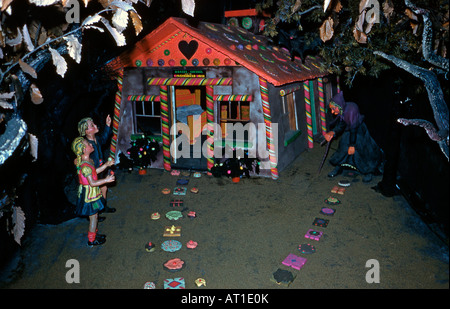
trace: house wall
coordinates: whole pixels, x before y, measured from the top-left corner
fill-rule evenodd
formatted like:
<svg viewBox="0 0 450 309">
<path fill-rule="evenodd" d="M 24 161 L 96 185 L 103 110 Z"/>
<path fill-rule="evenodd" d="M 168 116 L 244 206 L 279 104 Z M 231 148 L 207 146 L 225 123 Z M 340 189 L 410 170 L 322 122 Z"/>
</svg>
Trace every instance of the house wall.
<svg viewBox="0 0 450 309">
<path fill-rule="evenodd" d="M 126 99 L 130 95 L 159 95 L 159 86 L 151 86 L 147 85 L 147 79 L 151 77 L 160 77 L 165 78 L 172 77 L 172 72 L 174 68 L 126 68 L 124 71 L 122 87 L 122 97 L 119 128 L 118 127 L 117 143 L 116 160 L 119 161 L 118 154 L 125 153 L 130 146 L 130 137 L 133 132 L 134 125 L 133 108 L 132 102 Z M 250 121 L 257 125 L 261 123 L 261 128 L 264 128 L 264 122 L 258 76 L 244 67 L 235 66 L 237 67 L 195 67 L 195 69 L 200 69 L 205 70 L 207 78 L 216 78 L 233 77 L 233 82 L 232 86 L 214 86 L 214 95 L 225 95 L 229 94 L 244 95 L 252 95 L 254 100 L 250 104 Z M 250 135 L 257 158 L 263 156 L 262 161 L 266 161 L 266 151 L 260 153 L 257 146 L 258 137 L 265 142 L 265 136 L 259 136 L 257 131 L 252 135 Z M 163 168 L 163 164 L 162 151 L 159 152 L 157 161 L 153 162 L 151 167 L 158 168 Z M 261 171 L 261 176 L 269 176 L 270 172 Z M 215 111 L 215 117 L 217 117 L 217 111 Z M 182 69 L 191 69 L 188 67 Z"/>
<path fill-rule="evenodd" d="M 272 123 L 277 127 L 277 153 L 277 166 L 279 173 L 283 170 L 308 147 L 308 138 L 305 113 L 305 99 L 303 87 L 303 83 L 299 82 L 279 87 L 268 84 L 270 106 Z M 254 100 L 250 103 L 250 120 L 259 129 L 250 138 L 253 144 L 253 149 L 249 149 L 261 160 L 261 171 L 260 176 L 271 177 L 266 141 L 264 119 L 259 81 L 259 77 L 244 67 L 237 66 L 235 67 L 195 67 L 195 69 L 201 69 L 205 70 L 207 78 L 218 78 L 233 77 L 233 84 L 229 86 L 213 86 L 215 95 L 223 94 L 252 95 Z M 120 123 L 118 131 L 116 161 L 120 152 L 125 153 L 130 146 L 130 137 L 133 132 L 134 125 L 133 108 L 132 102 L 127 100 L 128 95 L 159 95 L 159 86 L 147 86 L 147 79 L 151 77 L 172 77 L 172 68 L 146 68 L 126 68 L 124 72 Z M 295 102 L 299 135 L 292 141 L 285 146 L 285 141 L 292 136 L 287 117 L 283 116 L 282 98 L 279 93 L 281 89 L 288 90 L 294 88 L 299 88 L 295 93 Z M 317 134 L 321 134 L 319 100 L 317 88 L 317 80 L 314 80 L 315 111 L 317 128 Z M 325 79 L 324 83 L 324 97 L 326 106 L 333 91 L 331 82 Z M 157 161 L 152 163 L 152 168 L 163 168 L 163 160 L 162 151 L 159 152 Z M 215 111 L 215 119 L 217 116 L 217 111 Z"/>
<path fill-rule="evenodd" d="M 278 163 L 277 167 L 279 172 L 283 170 L 300 154 L 307 149 L 306 119 L 305 114 L 305 107 L 303 89 L 302 83 L 295 83 L 280 87 L 269 86 L 269 96 L 272 119 L 272 123 L 277 124 L 278 128 Z M 285 90 L 295 88 L 301 86 L 299 90 L 295 91 L 295 104 L 297 115 L 297 122 L 300 133 L 292 142 L 285 146 L 285 141 L 291 137 L 293 133 L 290 129 L 287 117 L 284 118 L 282 98 L 280 95 L 280 90 L 285 89 Z"/>
</svg>

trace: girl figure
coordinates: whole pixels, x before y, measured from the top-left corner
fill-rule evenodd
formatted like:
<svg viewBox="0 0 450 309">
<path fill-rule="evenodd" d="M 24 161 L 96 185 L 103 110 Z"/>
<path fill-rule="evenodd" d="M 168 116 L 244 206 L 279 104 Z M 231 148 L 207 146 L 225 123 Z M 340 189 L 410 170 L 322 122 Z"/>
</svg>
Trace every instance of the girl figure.
<svg viewBox="0 0 450 309">
<path fill-rule="evenodd" d="M 324 136 L 328 142 L 336 135 L 342 134 L 337 151 L 330 157 L 330 162 L 336 168 L 327 175 L 330 177 L 334 177 L 340 174 L 345 166 L 355 169 L 363 175 L 363 182 L 371 182 L 373 174 L 378 174 L 380 165 L 382 161 L 382 152 L 371 136 L 364 122 L 364 116 L 359 113 L 358 105 L 352 102 L 345 102 L 342 91 L 333 97 L 329 104 L 332 114 L 337 116 L 335 121 L 338 121 L 333 130 L 328 132 Z"/>
<path fill-rule="evenodd" d="M 92 118 L 88 117 L 84 118 L 78 122 L 78 127 L 79 135 L 86 138 L 86 139 L 93 147 L 93 151 L 90 156 L 93 161 L 95 168 L 98 168 L 104 164 L 103 156 L 102 151 L 102 146 L 107 143 L 108 140 L 112 134 L 111 125 L 111 118 L 108 114 L 106 120 L 106 125 L 103 132 L 99 134 L 99 130 L 97 126 L 94 122 Z M 105 200 L 104 208 L 104 212 L 109 213 L 113 213 L 117 209 L 108 207 L 106 202 L 107 196 L 108 187 L 104 185 L 100 187 L 103 197 Z"/>
<path fill-rule="evenodd" d="M 113 162 L 109 161 L 96 169 L 90 155 L 94 150 L 91 144 L 83 137 L 76 137 L 72 144 L 72 149 L 76 156 L 75 163 L 77 170 L 78 178 L 80 183 L 76 208 L 76 216 L 89 216 L 88 246 L 100 245 L 106 242 L 105 235 L 97 234 L 98 212 L 104 208 L 105 202 L 101 192 L 100 187 L 115 180 L 114 175 L 109 175 L 103 179 L 98 179 L 97 174 L 113 164 Z"/>
</svg>

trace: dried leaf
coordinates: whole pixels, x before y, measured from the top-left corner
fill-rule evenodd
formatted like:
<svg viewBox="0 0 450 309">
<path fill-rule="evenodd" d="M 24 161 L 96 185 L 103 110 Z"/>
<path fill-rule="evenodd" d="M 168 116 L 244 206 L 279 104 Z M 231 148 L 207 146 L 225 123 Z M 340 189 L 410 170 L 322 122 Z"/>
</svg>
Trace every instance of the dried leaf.
<svg viewBox="0 0 450 309">
<path fill-rule="evenodd" d="M 370 0 L 361 0 L 359 6 L 359 12 L 361 16 L 362 12 L 366 10 L 366 9 L 369 5 Z"/>
<path fill-rule="evenodd" d="M 31 84 L 30 88 L 30 92 L 31 100 L 33 103 L 37 105 L 42 103 L 43 102 L 43 98 L 40 91 L 36 85 L 35 84 Z"/>
<path fill-rule="evenodd" d="M 181 0 L 182 2 L 182 9 L 184 13 L 193 17 L 194 17 L 195 3 L 195 1 L 193 0 Z"/>
<path fill-rule="evenodd" d="M 32 77 L 35 78 L 37 78 L 37 74 L 34 68 L 20 59 L 19 59 L 18 63 L 23 72 L 24 72 L 28 74 Z"/>
<path fill-rule="evenodd" d="M 112 7 L 115 6 L 125 11 L 127 11 L 134 10 L 133 6 L 128 3 L 121 1 L 114 0 L 108 5 Z"/>
<path fill-rule="evenodd" d="M 30 133 L 28 133 L 29 137 L 30 147 L 30 153 L 33 158 L 33 162 L 37 160 L 38 156 L 38 140 L 36 136 Z"/>
<path fill-rule="evenodd" d="M 358 17 L 357 21 L 355 25 L 356 26 L 358 30 L 362 31 L 365 19 L 366 12 L 365 7 L 366 9 L 366 4 L 368 0 L 363 0 L 360 2 L 359 9 L 360 14 Z"/>
<path fill-rule="evenodd" d="M 141 17 L 134 11 L 130 11 L 130 16 L 132 20 L 135 30 L 136 35 L 138 35 L 143 29 L 142 23 L 141 21 Z"/>
<path fill-rule="evenodd" d="M 292 14 L 298 11 L 301 6 L 302 2 L 302 0 L 296 0 L 295 4 L 292 6 L 291 11 Z"/>
<path fill-rule="evenodd" d="M 29 0 L 29 2 L 36 5 L 37 6 L 49 6 L 54 4 L 60 1 L 61 0 Z"/>
<path fill-rule="evenodd" d="M 95 29 L 103 33 L 104 31 L 104 29 L 103 28 L 91 25 L 87 26 L 85 26 L 84 29 Z"/>
<path fill-rule="evenodd" d="M 102 17 L 100 15 L 96 14 L 92 16 L 88 16 L 82 23 L 82 27 L 83 26 L 91 25 L 99 21 Z"/>
<path fill-rule="evenodd" d="M 31 40 L 29 32 L 26 24 L 25 24 L 22 29 L 23 39 L 25 43 L 28 50 L 29 51 L 30 51 L 34 50 L 34 46 Z"/>
<path fill-rule="evenodd" d="M 335 13 L 336 12 L 339 13 L 343 7 L 340 1 L 338 0 L 336 3 L 336 4 L 333 9 Z"/>
<path fill-rule="evenodd" d="M 114 14 L 111 20 L 113 26 L 121 33 L 126 29 L 128 22 L 128 12 L 120 8 L 118 8 Z"/>
<path fill-rule="evenodd" d="M 109 3 L 113 1 L 109 0 L 97 0 L 97 2 L 98 2 L 103 6 L 101 7 L 106 8 L 111 4 Z"/>
<path fill-rule="evenodd" d="M 413 34 L 416 35 L 417 33 L 418 28 L 418 24 L 416 23 L 410 22 L 410 25 L 413 31 Z"/>
<path fill-rule="evenodd" d="M 418 21 L 418 17 L 417 16 L 411 9 L 407 8 L 405 11 L 405 14 L 411 19 L 415 21 Z"/>
<path fill-rule="evenodd" d="M 45 43 L 46 42 L 48 38 L 47 33 L 47 31 L 42 25 L 41 29 L 38 39 L 37 45 L 41 45 Z"/>
<path fill-rule="evenodd" d="M 119 32 L 115 28 L 110 25 L 108 20 L 102 17 L 101 16 L 101 20 L 102 22 L 116 41 L 117 46 L 122 46 L 126 45 L 126 43 L 125 36 Z"/>
<path fill-rule="evenodd" d="M 363 32 L 356 28 L 358 27 L 355 25 L 353 32 L 354 37 L 358 43 L 365 44 L 367 43 L 367 35 Z"/>
<path fill-rule="evenodd" d="M 65 60 L 55 49 L 49 48 L 50 53 L 51 52 L 53 63 L 55 65 L 57 74 L 61 75 L 63 78 L 67 70 L 67 64 Z"/>
<path fill-rule="evenodd" d="M 374 24 L 377 20 L 377 17 L 374 11 L 370 18 L 369 22 L 368 22 L 365 30 L 363 30 L 364 24 L 366 20 L 366 10 L 369 6 L 370 2 L 369 0 L 361 0 L 359 5 L 359 9 L 360 15 L 358 16 L 358 20 L 356 21 L 355 26 L 353 32 L 355 38 L 358 42 L 363 44 L 367 43 L 367 35 L 371 30 Z"/>
<path fill-rule="evenodd" d="M 64 38 L 67 42 L 68 52 L 70 56 L 71 57 L 78 63 L 80 63 L 81 59 L 81 49 L 82 45 L 74 35 L 70 35 Z"/>
<path fill-rule="evenodd" d="M 1 47 L 5 47 L 6 46 L 5 37 L 4 33 L 3 32 L 1 28 L 0 31 L 0 45 Z"/>
<path fill-rule="evenodd" d="M 442 24 L 442 28 L 446 30 L 447 32 L 449 29 L 449 21 L 447 21 Z"/>
<path fill-rule="evenodd" d="M 0 107 L 6 109 L 13 109 L 13 105 L 10 103 L 8 103 L 8 102 L 1 99 L 0 100 Z"/>
<path fill-rule="evenodd" d="M 41 23 L 35 20 L 33 20 L 28 24 L 28 28 L 30 35 L 31 41 L 35 41 L 37 36 L 39 36 L 40 29 Z"/>
<path fill-rule="evenodd" d="M 325 0 L 324 3 L 324 13 L 326 11 L 331 1 L 332 0 Z"/>
<path fill-rule="evenodd" d="M 330 16 L 328 19 L 324 21 L 320 28 L 320 38 L 321 38 L 323 42 L 325 42 L 331 39 L 334 33 L 333 24 L 333 20 Z"/>
<path fill-rule="evenodd" d="M 389 22 L 391 16 L 393 15 L 394 11 L 394 6 L 392 1 L 391 0 L 387 0 L 383 3 L 382 7 L 383 9 L 383 13 L 385 17 L 388 21 Z"/>
<path fill-rule="evenodd" d="M 13 97 L 15 93 L 14 90 L 13 92 L 5 93 L 0 93 L 0 99 L 9 99 L 13 98 Z"/>
<path fill-rule="evenodd" d="M 11 39 L 10 40 L 7 36 L 5 41 L 7 45 L 12 46 L 12 47 L 18 45 L 22 43 L 23 37 L 19 28 L 17 28 L 17 36 L 15 38 Z"/>
<path fill-rule="evenodd" d="M 0 1 L 1 10 L 2 12 L 6 10 L 10 5 L 13 0 L 2 0 L 4 1 Z"/>
<path fill-rule="evenodd" d="M 20 241 L 25 231 L 25 214 L 22 209 L 18 206 L 14 206 L 13 208 L 12 221 L 13 226 L 12 233 L 14 236 L 14 240 L 20 245 L 22 245 Z"/>
</svg>

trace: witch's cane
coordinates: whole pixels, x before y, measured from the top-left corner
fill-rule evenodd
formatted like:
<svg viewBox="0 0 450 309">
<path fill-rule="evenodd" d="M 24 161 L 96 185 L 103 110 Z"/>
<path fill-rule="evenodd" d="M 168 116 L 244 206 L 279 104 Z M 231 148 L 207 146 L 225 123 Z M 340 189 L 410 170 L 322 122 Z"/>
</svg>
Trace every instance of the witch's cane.
<svg viewBox="0 0 450 309">
<path fill-rule="evenodd" d="M 327 142 L 326 140 L 322 141 L 321 146 L 323 146 L 326 141 L 327 143 L 327 145 L 326 150 L 321 163 L 319 167 L 318 174 L 320 174 L 320 173 L 325 161 L 328 154 L 332 139 L 331 140 Z"/>
</svg>

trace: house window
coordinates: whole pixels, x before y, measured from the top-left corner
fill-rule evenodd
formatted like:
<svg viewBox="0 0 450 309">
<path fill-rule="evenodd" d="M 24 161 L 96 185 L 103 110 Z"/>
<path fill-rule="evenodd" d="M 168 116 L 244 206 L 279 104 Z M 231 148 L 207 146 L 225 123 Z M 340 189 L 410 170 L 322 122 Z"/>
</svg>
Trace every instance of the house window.
<svg viewBox="0 0 450 309">
<path fill-rule="evenodd" d="M 293 92 L 282 97 L 283 117 L 285 121 L 285 123 L 288 123 L 288 131 L 298 131 L 297 115 L 295 103 L 295 93 Z"/>
<path fill-rule="evenodd" d="M 134 131 L 136 133 L 142 133 L 151 136 L 161 136 L 161 121 L 160 102 L 154 101 L 134 101 L 135 116 L 135 120 L 134 122 L 135 126 Z"/>
<path fill-rule="evenodd" d="M 240 122 L 244 126 L 250 122 L 250 102 L 246 101 L 219 101 L 218 104 L 218 123 L 220 124 L 222 133 L 222 138 L 226 138 L 228 139 L 248 141 L 248 130 L 245 130 L 243 135 L 239 136 L 235 130 L 233 130 L 233 136 L 228 136 L 227 129 L 232 131 L 233 127 L 232 126 Z"/>
</svg>

